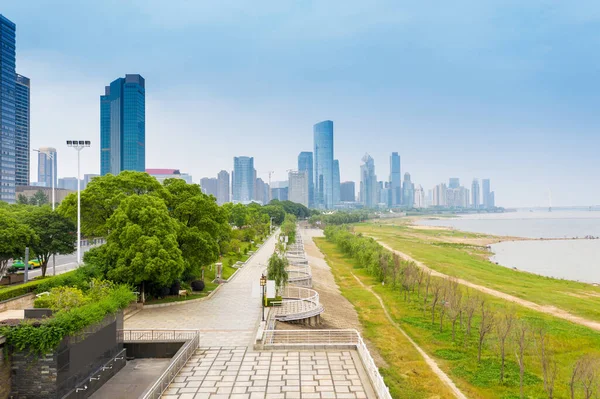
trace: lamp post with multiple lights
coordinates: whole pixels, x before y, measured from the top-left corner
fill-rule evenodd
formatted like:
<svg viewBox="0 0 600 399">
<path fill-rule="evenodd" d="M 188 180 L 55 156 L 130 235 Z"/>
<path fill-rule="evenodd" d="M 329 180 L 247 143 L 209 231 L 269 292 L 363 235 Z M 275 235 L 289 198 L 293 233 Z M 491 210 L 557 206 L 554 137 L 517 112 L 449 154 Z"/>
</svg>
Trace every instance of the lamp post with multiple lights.
<svg viewBox="0 0 600 399">
<path fill-rule="evenodd" d="M 55 164 L 54 159 L 56 153 L 55 152 L 39 150 L 40 149 L 34 149 L 33 151 L 44 154 L 51 159 L 51 164 L 52 173 L 51 180 L 51 188 L 52 206 L 52 210 L 55 211 L 55 172 L 56 174 L 55 168 Z M 55 254 L 53 254 L 53 276 L 57 275 L 56 274 Z"/>
<path fill-rule="evenodd" d="M 267 277 L 263 274 L 262 273 L 260 280 L 260 285 L 262 289 L 262 320 L 264 323 L 265 319 L 264 311 L 265 305 L 265 288 L 267 281 Z"/>
<path fill-rule="evenodd" d="M 81 263 L 81 214 L 80 193 L 81 189 L 80 168 L 80 154 L 81 150 L 87 147 L 90 147 L 91 143 L 90 141 L 76 140 L 67 140 L 66 142 L 67 146 L 74 148 L 77 152 L 78 156 L 77 157 L 77 264 L 80 265 Z"/>
</svg>

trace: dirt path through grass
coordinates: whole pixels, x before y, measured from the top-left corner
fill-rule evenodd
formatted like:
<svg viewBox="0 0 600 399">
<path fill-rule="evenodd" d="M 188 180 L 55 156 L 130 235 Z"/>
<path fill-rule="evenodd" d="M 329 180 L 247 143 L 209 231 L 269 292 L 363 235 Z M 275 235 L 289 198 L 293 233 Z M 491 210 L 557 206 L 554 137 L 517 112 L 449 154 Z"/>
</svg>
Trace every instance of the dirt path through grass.
<svg viewBox="0 0 600 399">
<path fill-rule="evenodd" d="M 427 271 L 431 272 L 432 276 L 447 278 L 451 278 L 455 280 L 460 284 L 490 295 L 515 303 L 530 309 L 560 318 L 577 324 L 582 325 L 600 332 L 600 322 L 596 322 L 573 314 L 553 306 L 542 305 L 507 294 L 503 292 L 470 282 L 466 280 L 446 275 L 430 268 L 423 263 L 402 252 L 394 249 L 375 237 L 370 236 L 386 249 L 396 254 L 405 260 L 413 262 L 419 267 Z"/>
<path fill-rule="evenodd" d="M 381 297 L 371 289 L 372 288 L 367 286 L 353 273 L 351 273 L 358 283 L 376 297 L 380 304 L 388 321 L 399 331 L 403 334 L 406 338 L 415 348 L 423 358 L 429 367 L 452 392 L 457 398 L 464 399 L 468 399 L 458 388 L 446 373 L 442 371 L 434 360 L 414 342 L 410 336 L 401 328 L 399 324 L 394 321 L 390 315 Z"/>
</svg>

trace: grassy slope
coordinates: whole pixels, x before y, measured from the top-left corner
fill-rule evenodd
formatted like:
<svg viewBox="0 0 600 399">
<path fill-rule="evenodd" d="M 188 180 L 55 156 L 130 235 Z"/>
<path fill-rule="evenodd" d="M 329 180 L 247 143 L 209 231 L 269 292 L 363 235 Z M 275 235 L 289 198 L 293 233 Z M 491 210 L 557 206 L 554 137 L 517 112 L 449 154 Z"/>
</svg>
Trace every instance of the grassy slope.
<svg viewBox="0 0 600 399">
<path fill-rule="evenodd" d="M 369 314 L 375 311 L 371 307 L 364 308 L 357 299 L 370 297 L 372 306 L 378 306 L 374 297 L 348 278 L 352 272 L 360 278 L 363 283 L 371 286 L 382 298 L 392 316 L 413 339 L 431 356 L 436 360 L 442 369 L 448 373 L 458 386 L 468 397 L 518 399 L 518 367 L 515 361 L 514 348 L 507 349 L 507 375 L 505 383 L 499 384 L 499 359 L 497 341 L 494 333 L 486 343 L 482 363 L 478 366 L 477 359 L 476 330 L 478 319 L 474 321 L 474 334 L 470 337 L 466 337 L 463 331 L 458 329 L 456 341 L 452 341 L 449 323 L 444 324 L 444 332 L 439 332 L 439 318 L 435 325 L 431 325 L 431 312 L 422 310 L 422 303 L 414 300 L 410 303 L 405 302 L 399 291 L 387 286 L 383 286 L 374 278 L 368 275 L 364 269 L 358 268 L 354 261 L 346 257 L 332 244 L 323 239 L 316 239 L 318 246 L 325 254 L 344 295 L 356 306 L 369 339 L 373 336 L 379 336 L 380 340 L 374 342 L 384 358 L 392 366 L 389 372 L 393 375 L 406 375 L 410 384 L 421 388 L 424 381 L 414 374 L 406 373 L 405 369 L 396 369 L 399 363 L 388 360 L 391 352 L 395 357 L 409 348 L 406 343 L 389 352 L 384 348 L 394 346 L 387 337 L 391 334 L 389 325 L 382 316 L 380 324 L 371 323 Z M 557 355 L 559 370 L 555 398 L 567 398 L 568 382 L 572 365 L 581 354 L 600 350 L 600 335 L 592 330 L 520 307 L 515 307 L 518 317 L 533 326 L 545 326 Z M 526 398 L 544 398 L 544 394 L 539 361 L 532 342 L 526 359 Z M 487 296 L 485 300 L 497 309 L 505 309 L 508 304 L 502 300 Z M 395 397 L 412 397 L 400 395 Z M 528 339 L 533 342 L 533 336 Z"/>
<path fill-rule="evenodd" d="M 440 243 L 403 234 L 413 229 L 403 226 L 398 226 L 367 224 L 355 225 L 355 230 L 379 239 L 393 248 L 405 253 L 422 262 L 433 269 L 448 275 L 463 279 L 543 305 L 549 305 L 557 307 L 591 320 L 600 321 L 600 287 L 595 287 L 589 284 L 550 278 L 513 270 L 493 263 L 484 258 L 485 248 L 455 244 Z M 447 235 L 454 234 L 463 235 L 463 232 L 455 233 L 448 231 L 434 232 L 430 231 L 425 234 Z"/>
</svg>

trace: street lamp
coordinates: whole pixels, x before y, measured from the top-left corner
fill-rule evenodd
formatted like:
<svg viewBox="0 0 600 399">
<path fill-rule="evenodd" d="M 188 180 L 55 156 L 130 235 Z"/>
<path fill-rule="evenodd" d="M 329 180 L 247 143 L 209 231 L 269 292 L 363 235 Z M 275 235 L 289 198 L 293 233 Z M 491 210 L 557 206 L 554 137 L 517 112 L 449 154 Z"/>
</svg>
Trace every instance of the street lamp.
<svg viewBox="0 0 600 399">
<path fill-rule="evenodd" d="M 264 313 L 265 303 L 265 287 L 267 283 L 267 277 L 263 274 L 262 273 L 260 280 L 260 285 L 262 289 L 262 320 L 264 323 L 265 319 Z"/>
<path fill-rule="evenodd" d="M 78 155 L 77 158 L 78 165 L 77 168 L 77 264 L 80 265 L 81 263 L 81 225 L 80 227 L 81 218 L 80 209 L 81 211 L 80 198 L 81 183 L 80 174 L 80 153 L 83 148 L 90 147 L 91 143 L 90 141 L 76 140 L 67 140 L 66 143 L 68 147 L 72 147 L 76 150 Z"/>
<path fill-rule="evenodd" d="M 33 149 L 33 151 L 44 154 L 51 159 L 51 168 L 52 172 L 51 181 L 51 189 L 52 205 L 52 209 L 54 212 L 55 208 L 55 171 L 55 152 L 45 150 Z M 53 276 L 57 275 L 56 274 L 55 256 L 53 253 Z"/>
</svg>

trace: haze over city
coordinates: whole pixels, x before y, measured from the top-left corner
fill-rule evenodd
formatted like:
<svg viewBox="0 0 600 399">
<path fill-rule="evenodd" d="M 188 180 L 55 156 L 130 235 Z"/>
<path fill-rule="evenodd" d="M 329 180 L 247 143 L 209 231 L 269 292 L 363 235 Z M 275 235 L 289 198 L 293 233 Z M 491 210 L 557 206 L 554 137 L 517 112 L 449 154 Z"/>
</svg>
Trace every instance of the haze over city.
<svg viewBox="0 0 600 399">
<path fill-rule="evenodd" d="M 59 176 L 76 176 L 76 153 L 65 146 L 65 140 L 75 138 L 90 140 L 93 147 L 82 158 L 82 173 L 100 173 L 100 96 L 111 81 L 126 74 L 139 73 L 146 79 L 146 168 L 176 168 L 193 176 L 194 182 L 232 168 L 234 156 L 253 156 L 257 175 L 266 180 L 268 171 L 274 171 L 273 180 L 286 180 L 288 169 L 296 169 L 298 152 L 313 150 L 313 124 L 328 119 L 334 121 L 335 159 L 339 159 L 341 180 L 359 181 L 361 159 L 366 151 L 374 158 L 378 180 L 388 180 L 390 152 L 398 151 L 402 158 L 402 170 L 427 189 L 456 176 L 466 185 L 474 178 L 491 178 L 498 206 L 548 206 L 548 190 L 552 190 L 552 205 L 597 205 L 600 188 L 593 184 L 600 169 L 594 159 L 599 143 L 598 129 L 595 36 L 600 7 L 592 2 L 576 5 L 541 2 L 493 2 L 408 6 L 390 2 L 334 2 L 301 4 L 230 2 L 208 5 L 149 1 L 84 4 L 56 1 L 5 4 L 0 12 L 17 24 L 17 71 L 31 79 L 31 148 L 55 145 L 60 155 Z"/>
</svg>

